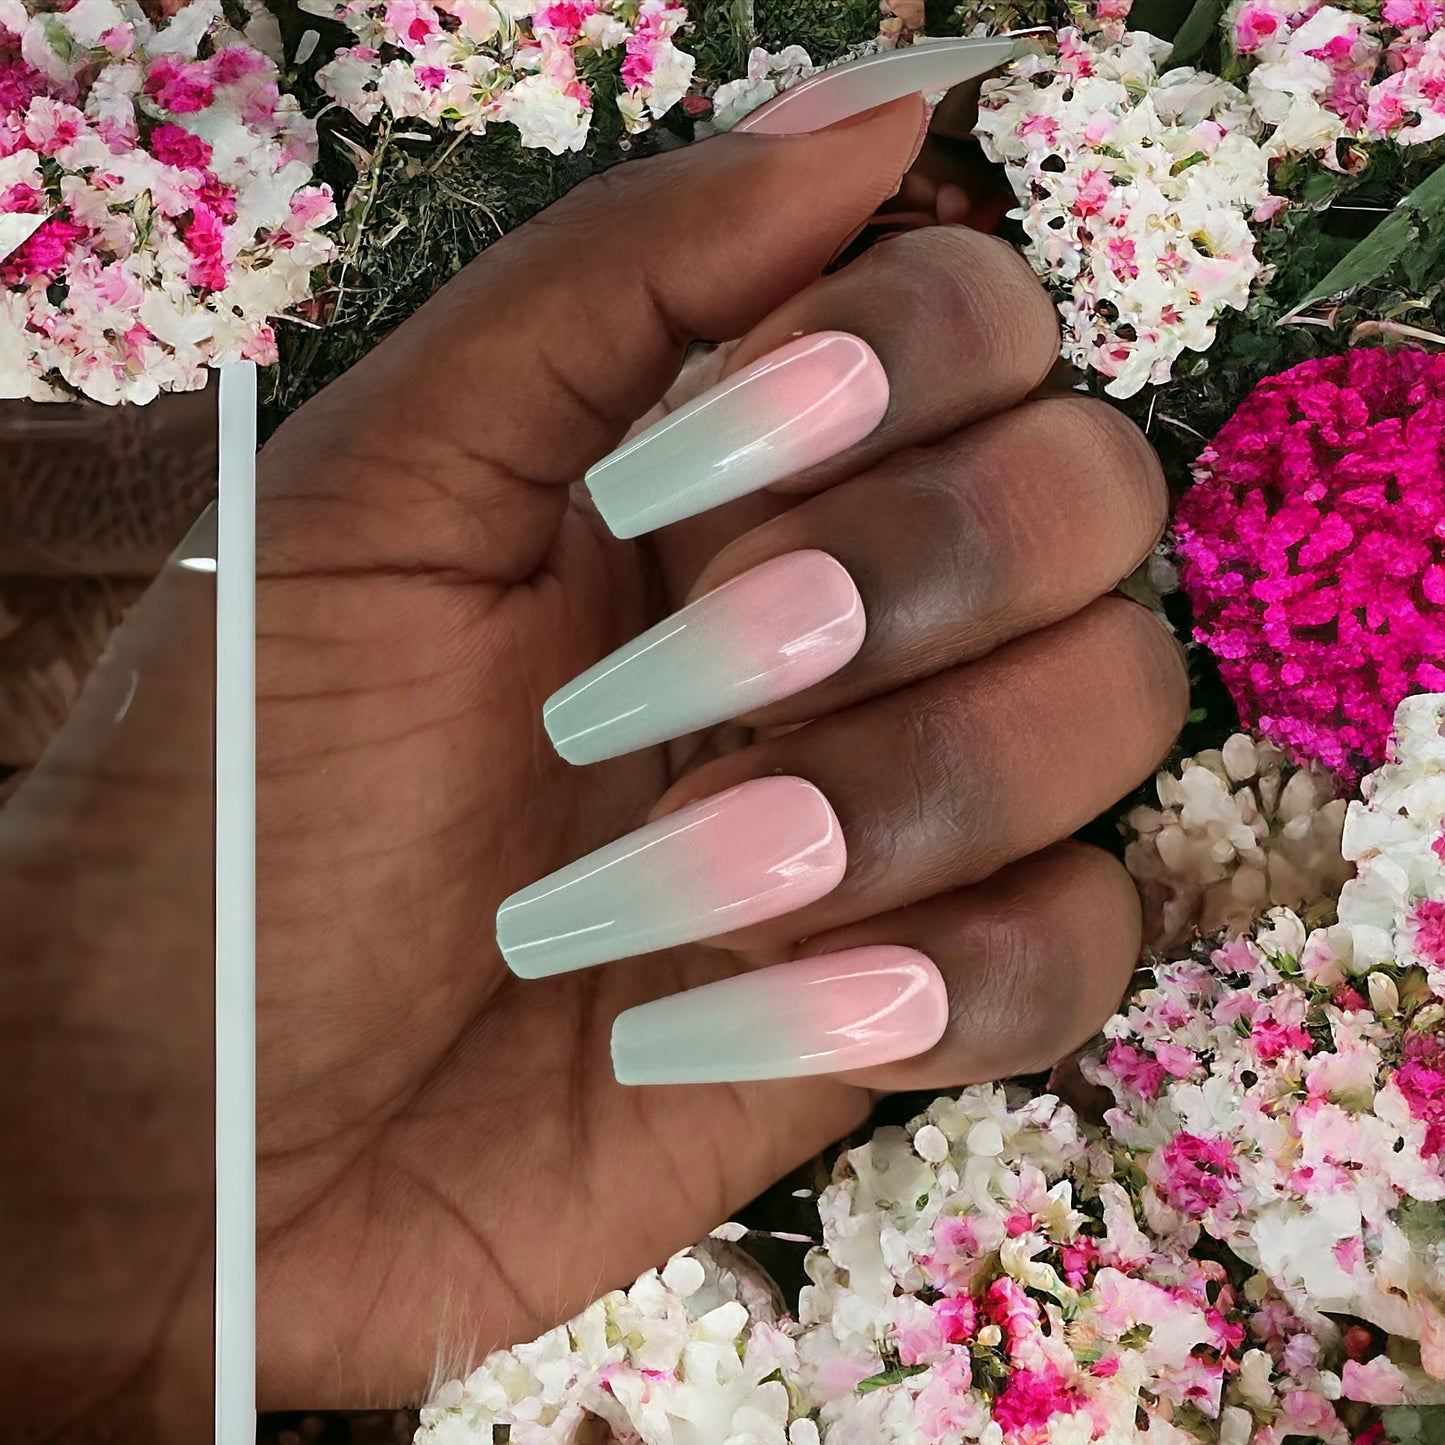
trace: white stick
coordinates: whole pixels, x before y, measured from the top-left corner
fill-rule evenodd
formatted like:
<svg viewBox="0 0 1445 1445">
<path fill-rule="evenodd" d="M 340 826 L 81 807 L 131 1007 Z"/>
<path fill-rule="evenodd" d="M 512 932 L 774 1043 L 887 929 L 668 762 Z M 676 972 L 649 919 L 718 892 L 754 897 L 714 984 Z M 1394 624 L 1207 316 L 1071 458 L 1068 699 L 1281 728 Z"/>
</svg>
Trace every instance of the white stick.
<svg viewBox="0 0 1445 1445">
<path fill-rule="evenodd" d="M 255 1445 L 255 478 L 257 378 L 253 363 L 222 366 L 219 381 L 219 431 L 215 731 L 215 1070 L 216 1096 L 215 1445 Z"/>
</svg>

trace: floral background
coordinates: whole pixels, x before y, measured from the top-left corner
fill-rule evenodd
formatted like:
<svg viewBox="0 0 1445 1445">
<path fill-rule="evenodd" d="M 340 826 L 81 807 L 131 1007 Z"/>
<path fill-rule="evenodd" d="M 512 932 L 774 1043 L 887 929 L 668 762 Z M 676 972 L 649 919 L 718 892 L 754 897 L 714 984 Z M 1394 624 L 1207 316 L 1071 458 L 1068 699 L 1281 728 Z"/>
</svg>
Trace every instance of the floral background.
<svg viewBox="0 0 1445 1445">
<path fill-rule="evenodd" d="M 1057 299 L 1071 380 L 1134 415 L 1159 450 L 1179 499 L 1174 533 L 1125 589 L 1165 613 L 1191 647 L 1195 711 L 1156 781 L 1090 831 L 1122 854 L 1145 900 L 1149 944 L 1127 1001 L 1096 1042 L 1047 1078 L 885 1103 L 869 1131 L 784 1181 L 736 1221 L 538 1341 L 501 1353 L 440 1391 L 421 1420 L 425 1445 L 510 1439 L 749 1445 L 975 1440 L 1000 1445 L 1116 1439 L 1251 1443 L 1445 1440 L 1445 348 L 1445 7 L 1436 0 L 1115 0 L 1006 3 L 522 0 L 97 0 L 40 11 L 0 0 L 0 395 L 153 404 L 236 356 L 272 365 L 266 419 L 272 425 L 365 351 L 471 257 L 593 171 L 714 133 L 823 63 L 936 35 L 1016 28 L 1035 32 L 964 117 L 940 111 L 943 165 L 968 185 L 973 222 L 1000 223 Z M 287 1418 L 264 1426 L 278 1438 L 330 1438 L 340 1422 Z M 357 1439 L 398 1438 L 413 1422 L 390 1415 L 352 1421 Z"/>
</svg>

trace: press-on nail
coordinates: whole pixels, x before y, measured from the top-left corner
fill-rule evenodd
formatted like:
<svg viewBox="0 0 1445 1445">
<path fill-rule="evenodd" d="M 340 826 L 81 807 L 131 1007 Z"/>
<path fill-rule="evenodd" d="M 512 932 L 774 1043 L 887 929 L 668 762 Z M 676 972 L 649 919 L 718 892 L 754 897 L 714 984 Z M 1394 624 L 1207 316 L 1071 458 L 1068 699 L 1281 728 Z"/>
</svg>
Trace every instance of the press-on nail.
<svg viewBox="0 0 1445 1445">
<path fill-rule="evenodd" d="M 910 1057 L 931 1048 L 942 1036 L 948 1020 L 946 988 L 936 967 L 925 955 L 903 947 L 873 946 L 809 958 L 745 973 L 627 1010 L 615 1020 L 612 1037 L 613 1072 L 623 1084 L 717 1083 L 845 1072 Z"/>
<path fill-rule="evenodd" d="M 932 40 L 873 54 L 823 71 L 785 90 L 731 128 L 736 131 L 764 134 L 795 134 L 821 129 L 911 94 L 928 95 L 947 90 L 996 69 L 1018 53 L 1015 39 L 973 37 Z"/>
<path fill-rule="evenodd" d="M 586 764 L 650 746 L 715 724 L 799 692 L 837 671 L 855 655 L 863 640 L 865 623 L 861 598 L 845 568 L 826 553 L 810 550 L 781 555 L 733 578 L 633 640 L 559 690 L 544 704 L 543 721 L 556 749 L 569 763 Z"/>
<path fill-rule="evenodd" d="M 497 943 L 512 971 L 523 977 L 538 978 L 711 937 L 796 910 L 828 893 L 843 878 L 847 852 L 836 817 L 820 790 L 795 776 L 754 779 L 653 822 L 516 893 L 504 902 L 497 915 Z"/>
<path fill-rule="evenodd" d="M 790 342 L 740 370 L 650 427 L 587 471 L 586 483 L 601 516 L 615 535 L 624 539 L 641 535 L 763 488 L 840 453 L 873 432 L 887 409 L 889 391 L 885 370 L 867 343 L 845 332 L 819 332 Z"/>
</svg>

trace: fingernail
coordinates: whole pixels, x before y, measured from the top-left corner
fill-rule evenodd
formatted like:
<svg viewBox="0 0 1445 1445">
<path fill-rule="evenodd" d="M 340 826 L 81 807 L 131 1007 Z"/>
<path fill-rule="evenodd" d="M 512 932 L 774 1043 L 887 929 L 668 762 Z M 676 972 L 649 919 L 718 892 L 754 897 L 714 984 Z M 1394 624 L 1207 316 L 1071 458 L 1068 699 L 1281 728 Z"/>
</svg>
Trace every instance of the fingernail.
<svg viewBox="0 0 1445 1445">
<path fill-rule="evenodd" d="M 871 433 L 882 419 L 888 403 L 888 380 L 874 351 L 858 337 L 839 332 L 819 332 L 786 344 L 697 396 L 589 469 L 586 484 L 604 521 L 618 538 L 636 537 L 763 488 L 845 450 Z"/>
<path fill-rule="evenodd" d="M 542 711 L 545 727 L 558 753 L 572 764 L 587 764 L 666 741 L 715 724 L 799 692 L 837 671 L 856 654 L 864 638 L 865 622 L 861 598 L 847 570 L 827 553 L 810 549 L 780 556 L 737 576 L 644 633 L 585 672 L 549 698 Z"/>
<path fill-rule="evenodd" d="M 733 1082 L 844 1072 L 914 1056 L 932 1047 L 942 1036 L 949 1018 L 945 985 L 935 965 L 925 955 L 904 947 L 872 946 L 819 956 L 748 972 L 624 1011 L 615 1021 L 612 1036 L 614 1075 L 623 1084 L 704 1083 Z"/>
<path fill-rule="evenodd" d="M 797 134 L 821 129 L 911 94 L 934 94 L 988 73 L 1013 57 L 1018 47 L 1012 38 L 952 38 L 920 43 L 874 54 L 823 71 L 777 95 L 732 127 L 732 131 L 760 134 Z"/>
<path fill-rule="evenodd" d="M 497 943 L 512 972 L 526 978 L 539 978 L 707 938 L 791 912 L 829 893 L 842 878 L 846 863 L 845 844 L 833 810 L 817 787 L 793 776 L 755 779 L 659 819 L 509 897 L 497 914 Z"/>
</svg>

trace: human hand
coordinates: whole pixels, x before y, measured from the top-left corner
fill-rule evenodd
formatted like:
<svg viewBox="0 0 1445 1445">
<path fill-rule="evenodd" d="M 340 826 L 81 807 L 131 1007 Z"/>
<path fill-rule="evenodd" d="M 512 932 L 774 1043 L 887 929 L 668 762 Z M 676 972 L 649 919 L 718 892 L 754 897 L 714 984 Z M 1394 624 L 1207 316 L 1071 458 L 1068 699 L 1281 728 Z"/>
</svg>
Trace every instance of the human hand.
<svg viewBox="0 0 1445 1445">
<path fill-rule="evenodd" d="M 1138 951 L 1138 908 L 1129 878 L 1105 855 L 1061 840 L 1150 773 L 1183 721 L 1187 688 L 1177 647 L 1144 609 L 1105 594 L 1148 552 L 1166 519 L 1164 482 L 1144 440 L 1116 411 L 1076 396 L 1031 397 L 1058 355 L 1054 311 L 1022 263 L 1002 243 L 953 226 L 901 234 L 821 280 L 823 264 L 897 186 L 923 122 L 910 99 L 807 137 L 731 136 L 608 172 L 494 246 L 353 370 L 286 423 L 262 455 L 258 527 L 259 1369 L 263 1404 L 409 1400 L 493 1347 L 531 1336 L 705 1232 L 789 1168 L 866 1118 L 876 1090 L 952 1086 L 1043 1067 L 1090 1036 L 1120 995 Z M 846 846 L 847 868 L 831 892 L 730 935 L 535 981 L 512 976 L 492 939 L 503 899 L 656 816 L 756 778 L 803 778 L 812 820 L 831 807 Z M 695 596 L 766 561 L 802 552 L 833 557 L 860 593 L 867 634 L 852 660 L 811 686 L 678 746 L 659 742 L 583 768 L 557 758 L 540 720 L 548 694 Z M 726 342 L 683 385 L 737 373 L 796 337 L 828 331 L 864 339 L 888 378 L 887 410 L 868 435 L 783 482 L 629 543 L 610 536 L 578 479 L 666 394 L 694 337 Z M 846 1048 L 828 1061 L 846 1076 L 630 1089 L 613 1080 L 608 1031 L 624 1009 L 776 962 L 872 945 L 906 947 L 925 1002 L 941 976 L 948 1016 L 926 1010 L 862 1071 Z M 677 904 L 640 874 L 640 900 Z"/>
</svg>

